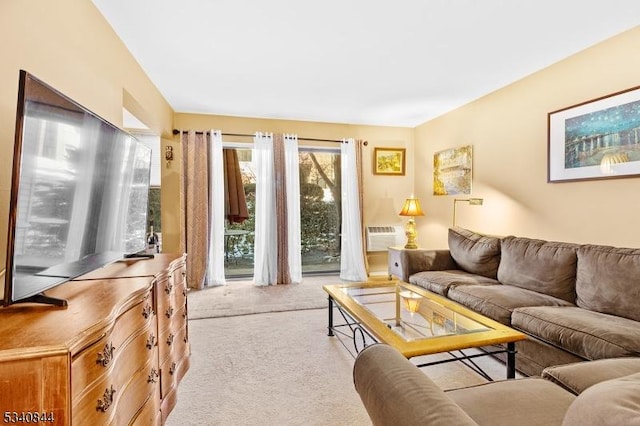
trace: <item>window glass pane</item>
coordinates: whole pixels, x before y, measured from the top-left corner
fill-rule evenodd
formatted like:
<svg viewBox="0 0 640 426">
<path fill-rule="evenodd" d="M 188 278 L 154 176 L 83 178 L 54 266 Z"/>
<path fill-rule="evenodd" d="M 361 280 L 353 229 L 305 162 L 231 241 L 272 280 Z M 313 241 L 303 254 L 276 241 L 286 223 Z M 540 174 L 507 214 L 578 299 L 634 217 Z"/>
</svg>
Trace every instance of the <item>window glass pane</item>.
<svg viewBox="0 0 640 426">
<path fill-rule="evenodd" d="M 341 207 L 340 196 L 341 192 L 340 153 L 335 150 L 309 150 L 301 147 L 299 156 L 300 160 L 300 201 L 301 223 L 301 240 L 303 273 L 337 272 L 340 268 L 340 231 Z"/>
<path fill-rule="evenodd" d="M 241 223 L 229 223 L 225 220 L 225 277 L 230 278 L 249 277 L 253 275 L 254 257 L 255 206 L 255 185 L 256 179 L 252 164 L 252 149 L 236 148 L 248 210 L 249 218 Z"/>
</svg>

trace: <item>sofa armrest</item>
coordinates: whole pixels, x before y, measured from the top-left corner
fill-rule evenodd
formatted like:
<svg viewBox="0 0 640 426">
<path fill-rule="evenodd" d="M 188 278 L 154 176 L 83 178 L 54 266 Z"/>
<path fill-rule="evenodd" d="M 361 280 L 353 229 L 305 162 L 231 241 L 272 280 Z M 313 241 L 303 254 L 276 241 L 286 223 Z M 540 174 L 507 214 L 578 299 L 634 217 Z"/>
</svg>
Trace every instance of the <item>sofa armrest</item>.
<svg viewBox="0 0 640 426">
<path fill-rule="evenodd" d="M 448 249 L 435 250 L 417 249 L 407 249 L 396 247 L 390 247 L 388 253 L 388 259 L 389 275 L 398 277 L 401 281 L 408 282 L 410 276 L 418 272 L 433 270 L 448 270 L 459 269 Z"/>
<path fill-rule="evenodd" d="M 549 367 L 543 370 L 542 377 L 555 383 L 573 393 L 578 395 L 591 386 L 604 381 L 619 378 L 640 372 L 640 357 L 625 357 L 623 358 L 614 358 L 580 362 L 564 365 Z"/>
<path fill-rule="evenodd" d="M 353 372 L 355 387 L 374 425 L 390 425 L 394 426 L 411 425 L 478 425 L 429 378 L 399 352 L 390 346 L 383 344 L 374 344 L 361 351 L 355 362 Z"/>
</svg>

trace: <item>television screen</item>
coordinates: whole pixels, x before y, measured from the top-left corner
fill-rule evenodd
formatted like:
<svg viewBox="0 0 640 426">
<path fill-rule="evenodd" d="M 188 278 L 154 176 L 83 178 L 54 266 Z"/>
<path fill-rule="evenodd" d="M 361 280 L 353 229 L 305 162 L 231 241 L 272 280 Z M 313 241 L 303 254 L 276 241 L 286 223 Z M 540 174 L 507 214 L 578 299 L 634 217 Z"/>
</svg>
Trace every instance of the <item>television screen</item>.
<svg viewBox="0 0 640 426">
<path fill-rule="evenodd" d="M 151 156 L 150 150 L 131 135 L 102 119 L 25 71 L 21 71 L 16 128 L 5 284 L 5 305 L 24 300 L 39 300 L 41 293 L 47 289 L 130 254 L 144 250 L 147 225 L 147 211 Z"/>
</svg>

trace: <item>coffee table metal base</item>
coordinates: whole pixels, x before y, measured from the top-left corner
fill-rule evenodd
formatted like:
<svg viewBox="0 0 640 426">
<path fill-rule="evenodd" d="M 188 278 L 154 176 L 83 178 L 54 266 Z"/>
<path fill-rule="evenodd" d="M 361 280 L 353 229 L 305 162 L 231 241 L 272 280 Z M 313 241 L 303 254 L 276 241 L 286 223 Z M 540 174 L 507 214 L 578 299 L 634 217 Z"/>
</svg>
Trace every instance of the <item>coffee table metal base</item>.
<svg viewBox="0 0 640 426">
<path fill-rule="evenodd" d="M 337 303 L 329 295 L 328 300 L 328 336 L 336 337 L 349 353 L 355 358 L 359 352 L 367 346 L 374 343 L 378 343 L 378 341 L 364 326 L 354 319 Z M 506 353 L 506 373 L 507 379 L 511 379 L 515 378 L 515 361 L 516 351 L 514 342 L 508 342 L 505 349 L 499 346 L 492 346 L 488 348 L 482 347 L 474 348 L 482 352 L 474 354 L 466 354 L 462 349 L 455 352 L 446 352 L 452 357 L 448 359 L 416 364 L 418 368 L 459 361 L 469 368 L 489 381 L 495 380 L 490 376 L 479 366 L 474 361 L 475 358 Z M 334 310 L 337 310 L 344 322 L 339 324 L 335 324 L 334 319 Z M 352 340 L 353 351 L 342 339 L 341 336 Z M 346 328 L 349 328 L 350 333 L 342 330 Z"/>
</svg>

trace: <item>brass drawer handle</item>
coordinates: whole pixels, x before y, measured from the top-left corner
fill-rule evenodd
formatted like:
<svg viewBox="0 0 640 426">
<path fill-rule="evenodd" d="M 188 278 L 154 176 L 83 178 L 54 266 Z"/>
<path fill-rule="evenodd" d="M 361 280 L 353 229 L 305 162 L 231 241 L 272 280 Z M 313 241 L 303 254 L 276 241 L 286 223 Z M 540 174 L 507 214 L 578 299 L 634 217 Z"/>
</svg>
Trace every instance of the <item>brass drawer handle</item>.
<svg viewBox="0 0 640 426">
<path fill-rule="evenodd" d="M 171 306 L 166 310 L 165 315 L 167 318 L 171 318 L 172 314 L 173 316 L 174 310 Z"/>
<path fill-rule="evenodd" d="M 153 309 L 151 305 L 149 304 L 148 304 L 143 308 L 142 315 L 145 319 L 147 319 L 153 315 Z"/>
<path fill-rule="evenodd" d="M 151 371 L 149 377 L 148 375 L 147 383 L 155 383 L 158 381 L 159 375 L 158 371 L 154 368 Z"/>
<path fill-rule="evenodd" d="M 156 346 L 156 338 L 152 333 L 146 343 L 146 348 L 150 350 L 155 346 Z"/>
<path fill-rule="evenodd" d="M 105 412 L 107 411 L 113 402 L 114 396 L 116 392 L 113 388 L 112 384 L 110 388 L 106 388 L 102 398 L 97 401 L 96 411 Z"/>
<path fill-rule="evenodd" d="M 167 338 L 166 341 L 167 345 L 170 346 L 172 345 L 173 341 L 175 336 L 171 333 L 170 333 Z"/>
<path fill-rule="evenodd" d="M 175 362 L 172 362 L 172 363 L 169 370 L 169 374 L 172 375 L 175 373 L 177 365 Z"/>
<path fill-rule="evenodd" d="M 170 294 L 173 288 L 173 285 L 169 282 L 168 282 L 165 287 L 165 292 L 168 296 Z"/>
<path fill-rule="evenodd" d="M 113 355 L 115 348 L 111 342 L 106 344 L 102 352 L 97 353 L 97 357 L 96 364 L 100 365 L 106 368 L 113 359 Z"/>
</svg>

